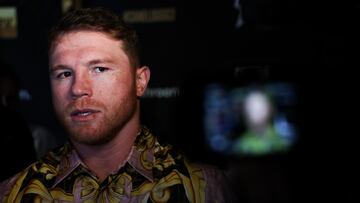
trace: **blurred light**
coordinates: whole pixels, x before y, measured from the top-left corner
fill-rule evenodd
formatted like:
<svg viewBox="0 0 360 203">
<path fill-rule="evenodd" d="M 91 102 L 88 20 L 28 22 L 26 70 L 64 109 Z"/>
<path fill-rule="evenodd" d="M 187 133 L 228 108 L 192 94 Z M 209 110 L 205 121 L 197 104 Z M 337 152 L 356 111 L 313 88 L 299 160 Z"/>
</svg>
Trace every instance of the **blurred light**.
<svg viewBox="0 0 360 203">
<path fill-rule="evenodd" d="M 28 101 L 32 100 L 32 96 L 29 92 L 28 90 L 24 89 L 20 89 L 19 93 L 19 97 L 20 101 Z"/>
</svg>

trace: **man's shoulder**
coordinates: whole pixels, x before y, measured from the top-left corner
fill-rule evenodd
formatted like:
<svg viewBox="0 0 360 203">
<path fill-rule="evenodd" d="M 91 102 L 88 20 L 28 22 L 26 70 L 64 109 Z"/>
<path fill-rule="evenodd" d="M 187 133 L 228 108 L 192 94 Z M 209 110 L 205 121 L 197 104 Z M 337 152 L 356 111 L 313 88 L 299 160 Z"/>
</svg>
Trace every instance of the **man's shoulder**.
<svg viewBox="0 0 360 203">
<path fill-rule="evenodd" d="M 231 191 L 233 191 L 229 187 L 229 183 L 228 178 L 225 172 L 220 168 L 218 166 L 204 163 L 190 162 L 187 166 L 191 175 L 192 179 L 198 178 L 201 172 L 201 177 L 204 181 L 205 185 L 204 190 L 205 188 L 205 202 L 235 202 L 234 195 Z"/>
<path fill-rule="evenodd" d="M 18 193 L 23 187 L 35 182 L 39 182 L 46 187 L 50 187 L 58 173 L 57 169 L 60 162 L 61 156 L 61 150 L 63 150 L 63 147 L 54 150 L 48 153 L 41 159 L 33 163 L 23 170 L 15 175 L 11 177 L 0 183 L 0 202 L 3 202 L 6 196 L 8 196 L 13 193 L 14 194 Z"/>
<path fill-rule="evenodd" d="M 0 202 L 3 202 L 3 199 L 8 195 L 18 179 L 22 172 L 21 172 L 17 174 L 10 178 L 9 178 L 4 181 L 0 183 Z"/>
<path fill-rule="evenodd" d="M 148 135 L 150 135 L 147 139 L 147 145 L 143 144 L 154 153 L 153 173 L 155 174 L 155 178 L 159 179 L 165 176 L 174 171 L 177 173 L 190 178 L 190 180 L 194 179 L 203 180 L 207 182 L 214 180 L 223 178 L 223 173 L 221 169 L 214 165 L 203 163 L 198 162 L 188 159 L 185 153 L 167 142 L 163 142 L 159 140 L 156 136 L 152 136 L 146 128 Z"/>
<path fill-rule="evenodd" d="M 194 162 L 187 160 L 185 160 L 186 167 L 191 177 L 195 176 L 193 175 L 200 176 L 205 182 L 206 180 L 206 186 L 208 187 L 213 185 L 215 186 L 219 186 L 226 182 L 226 178 L 225 174 L 222 169 L 214 165 L 204 163 Z"/>
<path fill-rule="evenodd" d="M 196 162 L 188 159 L 185 154 L 169 145 L 162 145 L 162 150 L 157 151 L 155 158 L 155 169 L 154 174 L 160 172 L 161 176 L 158 176 L 159 180 L 161 178 L 168 180 L 174 177 L 177 177 L 187 192 L 189 199 L 196 202 L 208 202 L 214 200 L 214 202 L 231 202 L 227 189 L 228 183 L 225 173 L 218 167 L 214 165 Z"/>
<path fill-rule="evenodd" d="M 32 164 L 25 169 L 11 177 L 7 179 L 0 183 L 0 202 L 2 202 L 6 199 L 4 198 L 8 196 L 12 193 L 17 192 L 15 193 L 19 192 L 21 187 L 33 178 L 31 177 L 29 177 L 29 171 L 33 170 L 31 169 L 39 162 L 36 162 Z"/>
</svg>

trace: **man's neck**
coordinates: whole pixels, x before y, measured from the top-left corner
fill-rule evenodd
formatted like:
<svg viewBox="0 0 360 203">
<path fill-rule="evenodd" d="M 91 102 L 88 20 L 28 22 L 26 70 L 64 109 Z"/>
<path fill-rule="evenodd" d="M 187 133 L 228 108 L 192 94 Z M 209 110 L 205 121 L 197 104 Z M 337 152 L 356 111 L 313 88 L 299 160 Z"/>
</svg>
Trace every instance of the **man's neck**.
<svg viewBox="0 0 360 203">
<path fill-rule="evenodd" d="M 140 130 L 140 123 L 129 123 L 116 135 L 114 139 L 109 142 L 105 144 L 99 145 L 88 145 L 72 141 L 83 162 L 90 170 L 96 174 L 98 178 L 102 181 L 109 175 L 117 170 L 126 162 L 131 150 L 137 135 Z"/>
</svg>

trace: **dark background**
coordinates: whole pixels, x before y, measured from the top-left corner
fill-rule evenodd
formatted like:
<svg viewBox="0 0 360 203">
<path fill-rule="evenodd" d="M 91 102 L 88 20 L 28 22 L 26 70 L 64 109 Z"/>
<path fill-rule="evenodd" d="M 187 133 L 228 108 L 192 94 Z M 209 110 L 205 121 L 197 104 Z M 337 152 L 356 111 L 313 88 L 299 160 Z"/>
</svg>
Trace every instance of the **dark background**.
<svg viewBox="0 0 360 203">
<path fill-rule="evenodd" d="M 340 202 L 353 202 L 355 197 L 355 183 L 359 182 L 355 167 L 356 140 L 357 136 L 358 104 L 355 99 L 358 90 L 356 69 L 359 65 L 358 57 L 359 49 L 359 20 L 360 4 L 348 4 L 343 2 L 291 0 L 240 0 L 244 24 L 238 28 L 234 26 L 239 12 L 233 7 L 234 1 L 226 0 L 222 1 L 136 0 L 115 1 L 111 0 L 83 0 L 80 4 L 84 7 L 100 6 L 112 9 L 121 15 L 124 11 L 134 9 L 149 9 L 169 7 L 176 9 L 176 20 L 172 22 L 144 23 L 135 23 L 131 24 L 138 30 L 142 45 L 143 64 L 149 65 L 152 73 L 150 88 L 177 88 L 179 94 L 167 98 L 151 97 L 144 97 L 142 103 L 142 115 L 143 123 L 162 139 L 172 143 L 186 152 L 191 160 L 217 165 L 232 175 L 231 183 L 241 202 L 291 202 L 336 200 Z M 300 127 L 299 141 L 289 153 L 275 156 L 240 159 L 211 152 L 205 144 L 201 126 L 201 85 L 207 78 L 226 77 L 231 78 L 238 67 L 265 67 L 270 67 L 272 73 L 295 83 L 299 88 L 298 122 Z M 0 59 L 2 63 L 11 64 L 21 81 L 21 87 L 30 93 L 32 99 L 21 101 L 20 110 L 21 114 L 30 125 L 43 126 L 56 137 L 59 143 L 66 139 L 53 114 L 48 76 L 47 41 L 47 31 L 62 16 L 61 1 L 33 0 L 0 1 L 0 6 L 13 6 L 17 7 L 18 27 L 18 37 L 14 39 L 0 39 Z"/>
</svg>

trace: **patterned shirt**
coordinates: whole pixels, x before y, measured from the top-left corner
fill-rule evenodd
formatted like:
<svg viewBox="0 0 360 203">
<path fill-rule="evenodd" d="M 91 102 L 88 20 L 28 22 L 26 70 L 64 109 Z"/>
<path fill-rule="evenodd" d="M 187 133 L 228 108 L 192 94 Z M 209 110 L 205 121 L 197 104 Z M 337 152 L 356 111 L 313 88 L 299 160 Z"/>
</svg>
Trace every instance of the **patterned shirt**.
<svg viewBox="0 0 360 203">
<path fill-rule="evenodd" d="M 0 184 L 0 202 L 83 202 L 87 203 L 94 202 L 203 202 L 226 202 L 224 194 L 224 176 L 214 167 L 191 164 L 179 153 L 174 150 L 170 145 L 160 145 L 157 139 L 150 132 L 147 128 L 143 128 L 137 137 L 128 159 L 118 171 L 110 175 L 101 182 L 83 163 L 72 145 L 68 142 L 62 147 L 49 153 L 43 158 L 31 165 L 22 172 Z"/>
</svg>

